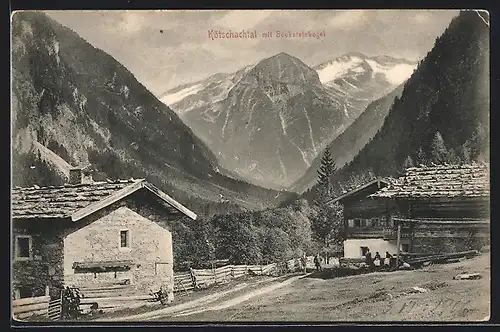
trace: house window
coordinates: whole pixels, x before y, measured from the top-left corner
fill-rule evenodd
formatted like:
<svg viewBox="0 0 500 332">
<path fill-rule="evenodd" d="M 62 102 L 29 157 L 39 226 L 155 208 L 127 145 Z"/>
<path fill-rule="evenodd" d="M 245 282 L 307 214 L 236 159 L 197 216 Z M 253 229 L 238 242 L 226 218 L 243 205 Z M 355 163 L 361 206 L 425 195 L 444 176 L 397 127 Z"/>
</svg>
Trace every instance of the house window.
<svg viewBox="0 0 500 332">
<path fill-rule="evenodd" d="M 402 252 L 403 252 L 407 253 L 409 250 L 409 244 L 402 244 L 401 247 Z"/>
<path fill-rule="evenodd" d="M 354 219 L 354 226 L 356 227 L 360 227 L 360 219 Z"/>
<path fill-rule="evenodd" d="M 32 258 L 32 237 L 28 235 L 19 235 L 15 237 L 15 256 L 16 260 L 31 260 Z"/>
<path fill-rule="evenodd" d="M 354 220 L 353 219 L 349 219 L 348 222 L 348 227 L 354 227 Z"/>
<path fill-rule="evenodd" d="M 372 222 L 373 227 L 378 227 L 380 225 L 379 220 L 379 218 L 374 218 L 373 217 Z"/>
<path fill-rule="evenodd" d="M 129 230 L 121 230 L 120 233 L 120 247 L 122 248 L 126 248 L 130 247 L 130 234 Z"/>
</svg>

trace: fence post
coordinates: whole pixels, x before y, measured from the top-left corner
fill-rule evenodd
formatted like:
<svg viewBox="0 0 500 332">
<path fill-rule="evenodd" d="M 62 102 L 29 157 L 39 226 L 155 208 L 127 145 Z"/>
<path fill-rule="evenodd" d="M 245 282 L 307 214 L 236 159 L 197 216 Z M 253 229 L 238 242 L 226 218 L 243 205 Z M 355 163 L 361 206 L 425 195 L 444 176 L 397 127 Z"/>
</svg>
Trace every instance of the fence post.
<svg viewBox="0 0 500 332">
<path fill-rule="evenodd" d="M 49 285 L 46 285 L 45 290 L 45 296 L 49 296 L 50 292 L 49 291 Z"/>
<path fill-rule="evenodd" d="M 189 271 L 191 278 L 193 287 L 196 291 L 197 288 L 197 285 L 195 273 L 193 269 L 191 268 L 190 267 Z M 174 278 L 175 280 L 175 277 Z"/>
<path fill-rule="evenodd" d="M 263 275 L 263 265 L 260 265 L 260 275 Z"/>
<path fill-rule="evenodd" d="M 231 265 L 231 278 L 234 278 L 234 265 Z"/>
</svg>

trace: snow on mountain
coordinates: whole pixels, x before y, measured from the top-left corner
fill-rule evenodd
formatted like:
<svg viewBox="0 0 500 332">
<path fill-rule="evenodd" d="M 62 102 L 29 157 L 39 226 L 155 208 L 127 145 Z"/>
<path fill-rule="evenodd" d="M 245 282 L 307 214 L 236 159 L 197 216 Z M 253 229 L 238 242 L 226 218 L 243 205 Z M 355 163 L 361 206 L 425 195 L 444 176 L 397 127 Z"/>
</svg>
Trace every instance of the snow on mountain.
<svg viewBox="0 0 500 332">
<path fill-rule="evenodd" d="M 403 59 L 398 59 L 386 56 L 367 57 L 359 53 L 350 53 L 319 65 L 314 68 L 318 73 L 321 82 L 327 86 L 334 86 L 337 80 L 342 80 L 342 78 L 359 76 L 365 73 L 371 73 L 371 79 L 379 74 L 391 85 L 396 86 L 408 79 L 416 68 L 416 64 Z"/>
<path fill-rule="evenodd" d="M 359 57 L 355 56 L 350 58 L 340 58 L 326 64 L 322 66 L 321 65 L 315 68 L 322 83 L 325 84 L 343 76 L 351 71 L 356 73 L 360 73 L 364 72 L 364 68 L 358 65 L 363 64 L 363 59 Z"/>
<path fill-rule="evenodd" d="M 190 95 L 195 94 L 200 91 L 204 89 L 206 86 L 202 84 L 194 84 L 196 85 L 189 86 L 176 92 L 174 92 L 164 95 L 160 100 L 164 103 L 168 105 L 174 104 L 180 101 L 186 97 Z"/>
<path fill-rule="evenodd" d="M 222 100 L 227 97 L 228 93 L 239 81 L 243 75 L 253 68 L 253 65 L 249 65 L 238 71 L 233 73 L 218 73 L 211 76 L 206 79 L 191 83 L 186 84 L 169 90 L 159 96 L 160 100 L 180 115 L 193 109 Z"/>
<path fill-rule="evenodd" d="M 402 83 L 408 79 L 416 68 L 416 65 L 405 63 L 396 64 L 392 66 L 385 66 L 372 59 L 366 59 L 366 62 L 369 64 L 373 71 L 373 75 L 380 74 L 384 75 L 386 80 L 390 83 L 394 85 L 398 85 Z"/>
</svg>

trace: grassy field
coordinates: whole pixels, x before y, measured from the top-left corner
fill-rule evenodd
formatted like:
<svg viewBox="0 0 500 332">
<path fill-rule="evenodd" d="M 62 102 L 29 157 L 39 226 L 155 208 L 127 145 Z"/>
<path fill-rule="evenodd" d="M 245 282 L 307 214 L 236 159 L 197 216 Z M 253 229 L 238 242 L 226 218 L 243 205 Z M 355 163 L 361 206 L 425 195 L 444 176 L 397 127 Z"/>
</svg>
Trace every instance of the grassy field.
<svg viewBox="0 0 500 332">
<path fill-rule="evenodd" d="M 208 321 L 212 322 L 279 321 L 321 321 L 325 322 L 344 321 L 481 321 L 489 316 L 490 298 L 490 259 L 488 254 L 456 263 L 429 266 L 418 270 L 408 271 L 384 272 L 330 279 L 307 277 L 295 281 L 280 288 L 255 296 L 250 289 L 247 300 L 240 295 L 238 299 L 222 299 L 205 307 L 201 306 L 191 314 L 173 314 L 162 317 L 155 317 L 155 321 Z M 481 280 L 454 280 L 453 277 L 461 273 L 476 273 L 483 275 Z M 411 289 L 415 286 L 427 289 L 422 293 Z"/>
</svg>

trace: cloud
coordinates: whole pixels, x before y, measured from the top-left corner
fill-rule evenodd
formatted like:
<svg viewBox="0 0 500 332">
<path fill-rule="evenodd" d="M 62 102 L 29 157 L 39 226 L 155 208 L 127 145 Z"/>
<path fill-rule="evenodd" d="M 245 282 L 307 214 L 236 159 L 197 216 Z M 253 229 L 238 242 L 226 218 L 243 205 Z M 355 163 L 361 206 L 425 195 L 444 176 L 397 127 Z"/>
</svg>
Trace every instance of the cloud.
<svg viewBox="0 0 500 332">
<path fill-rule="evenodd" d="M 233 29 L 250 29 L 254 28 L 267 18 L 273 15 L 273 11 L 267 10 L 242 10 L 240 11 L 231 11 L 221 18 L 215 21 L 215 25 L 226 28 Z"/>
<path fill-rule="evenodd" d="M 420 12 L 417 12 L 413 17 L 413 19 L 416 23 L 425 24 L 429 23 L 432 19 L 431 15 L 428 13 L 424 11 Z"/>
<path fill-rule="evenodd" d="M 341 12 L 332 18 L 329 22 L 330 27 L 342 29 L 346 30 L 362 26 L 368 21 L 368 12 L 365 10 L 350 10 Z"/>
<path fill-rule="evenodd" d="M 217 72 L 233 72 L 247 65 L 280 52 L 286 52 L 296 56 L 310 66 L 329 60 L 348 52 L 356 51 L 370 55 L 386 54 L 387 55 L 420 58 L 430 50 L 436 37 L 441 34 L 458 11 L 434 10 L 226 10 L 183 10 L 149 11 L 53 11 L 50 15 L 61 23 L 71 28 L 92 44 L 110 54 L 123 64 L 154 93 L 160 93 L 177 85 L 209 76 Z M 255 30 L 259 33 L 271 31 L 326 31 L 326 37 L 322 39 L 228 39 L 210 40 L 207 33 L 210 29 L 226 31 Z"/>
<path fill-rule="evenodd" d="M 143 27 L 144 21 L 143 16 L 142 18 L 140 14 L 134 13 L 123 13 L 117 25 L 113 27 L 112 26 L 108 27 L 111 29 L 115 29 L 124 33 L 130 34 L 139 32 Z"/>
</svg>

